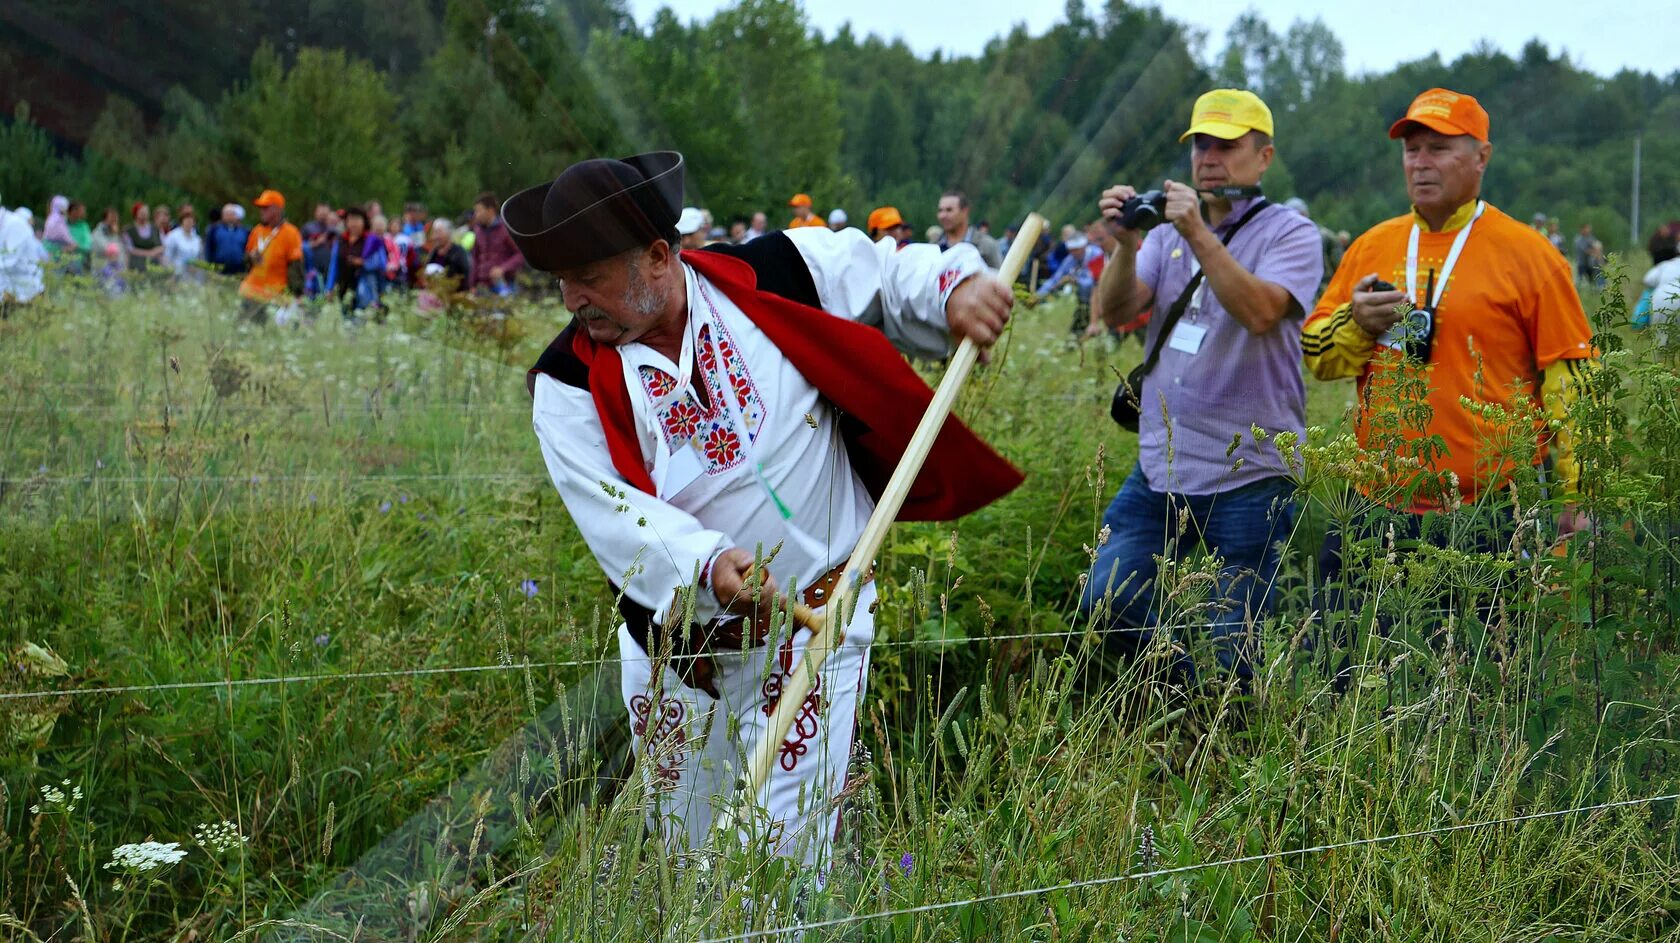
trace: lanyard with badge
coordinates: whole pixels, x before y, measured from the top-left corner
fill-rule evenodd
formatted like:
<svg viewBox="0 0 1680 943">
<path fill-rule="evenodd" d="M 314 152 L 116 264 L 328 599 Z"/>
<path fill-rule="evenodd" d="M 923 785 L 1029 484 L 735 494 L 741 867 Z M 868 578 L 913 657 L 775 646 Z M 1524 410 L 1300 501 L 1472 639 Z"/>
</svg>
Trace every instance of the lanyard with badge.
<svg viewBox="0 0 1680 943">
<path fill-rule="evenodd" d="M 1415 220 L 1409 235 L 1406 264 L 1406 293 L 1413 306 L 1413 310 L 1386 331 L 1378 340 L 1379 345 L 1402 351 L 1421 362 L 1429 363 L 1435 332 L 1435 317 L 1447 286 L 1449 276 L 1462 252 L 1474 225 L 1486 209 L 1485 201 L 1478 200 L 1474 213 L 1457 235 L 1438 274 L 1433 268 L 1429 270 L 1421 299 L 1418 288 L 1419 251 L 1421 228 Z"/>
<path fill-rule="evenodd" d="M 1185 311 L 1188 315 L 1188 322 L 1181 320 L 1173 324 L 1167 342 L 1169 348 L 1192 355 L 1197 353 L 1210 328 L 1199 323 L 1201 313 L 1208 288 L 1199 257 L 1191 252 L 1190 296 Z M 1229 199 L 1257 198 L 1256 203 L 1225 232 L 1220 240 L 1227 247 L 1237 231 L 1267 204 L 1258 187 L 1227 187 L 1206 192 Z"/>
</svg>

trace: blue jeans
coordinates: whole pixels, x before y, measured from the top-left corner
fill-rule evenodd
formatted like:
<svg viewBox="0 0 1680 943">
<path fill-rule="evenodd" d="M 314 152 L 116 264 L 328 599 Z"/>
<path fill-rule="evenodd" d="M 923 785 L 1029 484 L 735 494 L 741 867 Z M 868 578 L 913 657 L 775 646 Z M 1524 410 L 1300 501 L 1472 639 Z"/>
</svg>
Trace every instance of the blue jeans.
<svg viewBox="0 0 1680 943">
<path fill-rule="evenodd" d="M 1207 619 L 1219 666 L 1245 680 L 1251 677 L 1256 648 L 1255 625 L 1270 610 L 1283 542 L 1290 537 L 1295 517 L 1294 484 L 1284 477 L 1273 477 L 1214 495 L 1179 495 L 1150 490 L 1140 466 L 1134 468 L 1103 517 L 1110 536 L 1099 549 L 1080 602 L 1081 614 L 1093 620 L 1110 650 L 1131 656 L 1151 642 L 1159 622 L 1156 556 L 1177 562 L 1199 542 L 1222 563 L 1206 602 L 1197 607 L 1194 619 Z M 1195 669 L 1188 655 L 1180 653 L 1171 668 L 1176 680 L 1193 681 Z M 1177 533 L 1181 518 L 1186 531 Z"/>
</svg>

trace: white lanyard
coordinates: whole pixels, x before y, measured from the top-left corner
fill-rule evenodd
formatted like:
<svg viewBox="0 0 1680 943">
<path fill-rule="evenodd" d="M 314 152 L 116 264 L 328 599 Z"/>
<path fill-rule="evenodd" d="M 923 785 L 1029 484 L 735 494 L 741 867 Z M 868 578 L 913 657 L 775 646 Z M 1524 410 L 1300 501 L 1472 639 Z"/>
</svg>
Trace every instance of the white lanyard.
<svg viewBox="0 0 1680 943">
<path fill-rule="evenodd" d="M 1447 286 L 1448 277 L 1462 251 L 1473 226 L 1485 210 L 1486 202 L 1478 200 L 1475 211 L 1455 239 L 1443 264 L 1436 277 L 1433 296 L 1423 300 L 1427 304 L 1417 304 L 1418 292 L 1417 273 L 1419 257 L 1420 228 L 1415 220 L 1409 236 L 1406 267 L 1406 285 L 1407 295 L 1418 306 L 1432 312 L 1436 311 Z"/>
<path fill-rule="evenodd" d="M 256 254 L 259 258 L 264 258 L 268 247 L 281 230 L 277 227 L 270 230 L 266 237 L 257 241 Z"/>
<path fill-rule="evenodd" d="M 1207 279 L 1203 279 L 1197 286 L 1188 303 L 1188 313 L 1192 322 L 1197 322 L 1201 313 L 1204 295 L 1208 287 Z M 1192 257 L 1191 272 L 1190 276 L 1193 280 L 1201 270 L 1200 258 L 1191 253 Z"/>
</svg>

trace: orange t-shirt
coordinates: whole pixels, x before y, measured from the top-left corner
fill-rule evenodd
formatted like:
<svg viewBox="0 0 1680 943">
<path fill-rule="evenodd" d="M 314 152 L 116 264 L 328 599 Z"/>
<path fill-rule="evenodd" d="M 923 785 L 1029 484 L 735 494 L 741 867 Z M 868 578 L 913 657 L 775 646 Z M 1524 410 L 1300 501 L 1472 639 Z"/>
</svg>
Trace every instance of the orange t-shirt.
<svg viewBox="0 0 1680 943">
<path fill-rule="evenodd" d="M 791 219 L 787 227 L 789 229 L 805 227 L 826 227 L 827 224 L 825 220 L 813 213 L 814 214 L 802 221 L 798 219 Z"/>
<path fill-rule="evenodd" d="M 261 223 L 252 229 L 246 245 L 246 255 L 261 250 L 261 256 L 241 283 L 240 292 L 243 297 L 266 302 L 279 298 L 287 290 L 287 269 L 290 264 L 303 258 L 301 233 L 293 224 L 283 221 L 276 231 Z"/>
<path fill-rule="evenodd" d="M 1447 453 L 1434 462 L 1434 470 L 1455 472 L 1464 500 L 1472 500 L 1479 491 L 1506 483 L 1514 468 L 1506 453 L 1517 435 L 1538 438 L 1543 430 L 1470 411 L 1460 400 L 1504 405 L 1526 399 L 1541 416 L 1540 374 L 1555 361 L 1593 357 L 1592 335 L 1566 259 L 1533 229 L 1489 205 L 1473 226 L 1440 298 L 1428 370 L 1430 418 L 1422 431 L 1407 429 L 1401 434 L 1411 444 L 1428 435 L 1440 435 Z M 1415 215 L 1409 214 L 1378 224 L 1351 243 L 1307 324 L 1329 317 L 1350 300 L 1355 283 L 1372 272 L 1405 291 L 1407 246 Z M 1359 377 L 1358 442 L 1370 449 L 1374 414 L 1396 405 L 1383 394 L 1400 355 L 1379 346 Z M 1459 210 L 1438 233 L 1421 224 L 1416 292 L 1423 295 L 1431 268 L 1438 276 L 1455 239 L 1474 211 L 1474 201 Z M 1428 510 L 1437 503 L 1420 494 L 1413 510 Z"/>
</svg>

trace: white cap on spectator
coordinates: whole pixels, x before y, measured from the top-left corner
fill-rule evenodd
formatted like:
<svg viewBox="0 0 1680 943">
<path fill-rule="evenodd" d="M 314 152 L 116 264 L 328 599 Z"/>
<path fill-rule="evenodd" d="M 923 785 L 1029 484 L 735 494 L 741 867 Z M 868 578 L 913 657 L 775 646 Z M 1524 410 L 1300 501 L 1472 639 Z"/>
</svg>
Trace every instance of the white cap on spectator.
<svg viewBox="0 0 1680 943">
<path fill-rule="evenodd" d="M 842 225 L 848 223 L 848 215 L 843 209 L 837 208 L 832 210 L 828 217 L 828 223 L 831 225 Z"/>
<path fill-rule="evenodd" d="M 235 203 L 229 203 L 224 209 L 231 212 L 236 220 L 243 220 L 246 214 L 242 205 Z"/>
<path fill-rule="evenodd" d="M 1088 242 L 1086 237 L 1077 235 L 1067 241 L 1066 244 L 1067 249 L 1072 250 L 1087 248 Z"/>
<path fill-rule="evenodd" d="M 686 236 L 697 232 L 704 224 L 704 215 L 700 209 L 692 207 L 686 207 L 682 210 L 676 225 L 679 235 Z"/>
</svg>

